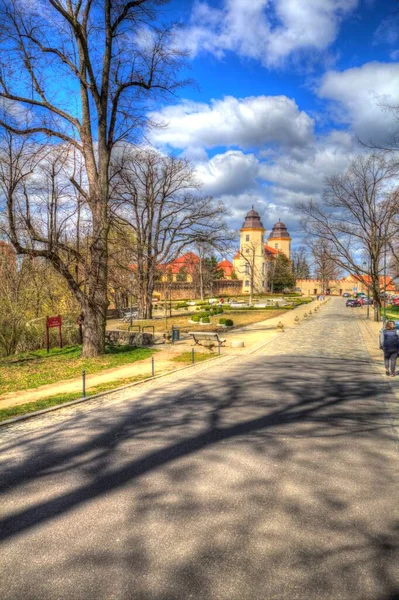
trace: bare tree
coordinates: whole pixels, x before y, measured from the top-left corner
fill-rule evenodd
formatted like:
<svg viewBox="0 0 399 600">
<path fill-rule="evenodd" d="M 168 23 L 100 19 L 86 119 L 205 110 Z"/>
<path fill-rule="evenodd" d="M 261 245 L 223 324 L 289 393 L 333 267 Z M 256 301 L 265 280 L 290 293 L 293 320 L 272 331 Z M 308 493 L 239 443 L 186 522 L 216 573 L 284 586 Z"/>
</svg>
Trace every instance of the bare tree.
<svg viewBox="0 0 399 600">
<path fill-rule="evenodd" d="M 226 210 L 223 204 L 208 197 L 199 197 L 197 190 L 199 186 L 193 167 L 185 160 L 163 155 L 153 149 L 126 148 L 114 164 L 118 174 L 115 180 L 115 200 L 113 204 L 114 222 L 131 228 L 134 240 L 133 257 L 135 282 L 138 296 L 139 314 L 141 318 L 152 318 L 152 297 L 155 283 L 160 271 L 167 273 L 168 264 L 179 256 L 182 251 L 206 240 L 209 246 L 220 246 L 229 236 L 224 220 Z"/>
<path fill-rule="evenodd" d="M 340 278 L 342 273 L 342 269 L 337 264 L 333 249 L 330 243 L 325 239 L 317 239 L 312 242 L 311 249 L 315 278 L 319 280 L 321 284 L 321 292 L 325 295 L 330 285 L 330 283 Z"/>
<path fill-rule="evenodd" d="M 244 246 L 239 250 L 240 258 L 243 262 L 244 272 L 242 275 L 244 276 L 244 281 L 249 281 L 249 302 L 252 304 L 254 294 L 263 292 L 265 286 L 262 284 L 267 280 L 266 265 L 264 258 L 264 244 L 251 241 L 247 241 Z M 262 271 L 259 264 L 262 264 Z"/>
<path fill-rule="evenodd" d="M 308 259 L 308 247 L 302 245 L 295 249 L 292 253 L 291 259 L 293 267 L 293 272 L 296 279 L 305 279 L 309 278 L 310 274 L 310 269 Z"/>
<path fill-rule="evenodd" d="M 17 253 L 46 258 L 65 279 L 82 306 L 85 318 L 83 356 L 93 356 L 104 352 L 106 312 L 108 304 L 107 289 L 110 177 L 111 154 L 118 142 L 135 139 L 145 122 L 146 107 L 143 102 L 157 93 L 168 94 L 179 86 L 175 76 L 181 66 L 182 54 L 174 49 L 171 29 L 156 25 L 157 7 L 165 2 L 160 0 L 51 0 L 28 3 L 17 0 L 0 0 L 0 20 L 2 24 L 0 43 L 0 126 L 9 132 L 22 138 L 31 137 L 35 146 L 52 147 L 59 142 L 73 150 L 84 172 L 79 180 L 73 172 L 69 178 L 76 191 L 81 207 L 90 213 L 90 234 L 85 252 L 86 269 L 83 277 L 65 262 L 65 256 L 71 257 L 71 249 L 66 250 L 56 231 L 51 230 L 48 236 L 37 240 L 29 234 L 29 224 L 33 222 L 32 197 L 27 196 L 29 218 L 21 224 L 16 213 L 15 189 L 12 180 L 5 194 L 10 217 L 9 235 Z M 77 263 L 81 251 L 75 247 Z"/>
<path fill-rule="evenodd" d="M 375 319 L 379 321 L 381 308 L 380 289 L 380 277 L 383 272 L 383 260 L 385 251 L 394 255 L 398 254 L 394 243 L 399 231 L 398 218 L 399 208 L 398 193 L 395 188 L 399 167 L 397 163 L 387 160 L 382 155 L 372 154 L 367 156 L 362 156 L 352 162 L 344 174 L 332 177 L 327 180 L 324 195 L 324 206 L 313 201 L 300 207 L 304 216 L 303 223 L 306 232 L 310 234 L 314 240 L 326 240 L 325 250 L 330 259 L 339 267 L 362 279 L 365 274 L 370 276 L 369 288 L 375 304 Z"/>
</svg>

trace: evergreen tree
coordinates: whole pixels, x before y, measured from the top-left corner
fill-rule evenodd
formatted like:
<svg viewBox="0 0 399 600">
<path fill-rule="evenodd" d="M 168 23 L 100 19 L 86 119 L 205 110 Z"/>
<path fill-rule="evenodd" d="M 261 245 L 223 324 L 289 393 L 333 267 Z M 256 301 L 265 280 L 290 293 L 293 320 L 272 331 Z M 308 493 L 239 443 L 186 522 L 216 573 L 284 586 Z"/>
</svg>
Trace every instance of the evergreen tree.
<svg viewBox="0 0 399 600">
<path fill-rule="evenodd" d="M 274 267 L 272 277 L 272 288 L 274 292 L 282 292 L 286 288 L 293 288 L 295 285 L 295 279 L 292 268 L 292 262 L 288 259 L 284 253 L 279 253 L 274 260 Z"/>
</svg>

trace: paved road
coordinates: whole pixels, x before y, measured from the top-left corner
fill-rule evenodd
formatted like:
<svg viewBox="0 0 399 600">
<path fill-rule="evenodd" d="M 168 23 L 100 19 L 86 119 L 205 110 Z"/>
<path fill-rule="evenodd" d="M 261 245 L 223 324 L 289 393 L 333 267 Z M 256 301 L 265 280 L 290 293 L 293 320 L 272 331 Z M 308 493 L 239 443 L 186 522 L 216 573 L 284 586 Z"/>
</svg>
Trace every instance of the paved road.
<svg viewBox="0 0 399 600">
<path fill-rule="evenodd" d="M 372 369 L 351 310 L 342 308 L 342 299 L 335 299 L 309 322 L 281 336 L 258 355 L 213 366 L 189 381 L 179 381 L 171 388 L 155 388 L 129 401 L 81 405 L 1 430 L 1 509 L 0 599 L 33 600 L 177 600 L 394 600 L 399 598 L 399 573 L 398 442 L 386 409 L 393 400 L 389 383 Z"/>
</svg>

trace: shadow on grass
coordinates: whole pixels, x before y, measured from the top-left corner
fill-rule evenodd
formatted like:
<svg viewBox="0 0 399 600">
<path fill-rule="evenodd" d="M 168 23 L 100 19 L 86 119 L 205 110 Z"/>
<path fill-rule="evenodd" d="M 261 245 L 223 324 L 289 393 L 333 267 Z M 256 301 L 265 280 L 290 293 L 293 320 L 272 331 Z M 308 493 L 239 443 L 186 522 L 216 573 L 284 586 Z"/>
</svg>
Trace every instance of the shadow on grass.
<svg viewBox="0 0 399 600">
<path fill-rule="evenodd" d="M 75 410 L 52 422 L 5 438 L 3 453 L 18 452 L 18 460 L 4 463 L 0 488 L 8 500 L 6 516 L 0 521 L 0 536 L 3 542 L 14 540 L 7 554 L 6 577 L 23 549 L 40 547 L 42 568 L 37 571 L 34 561 L 24 563 L 24 572 L 11 597 L 50 598 L 54 583 L 62 579 L 62 597 L 69 597 L 72 589 L 82 598 L 108 598 L 123 585 L 123 598 L 166 600 L 172 598 L 284 598 L 339 600 L 394 600 L 399 592 L 397 481 L 394 469 L 398 466 L 395 442 L 385 414 L 384 401 L 391 392 L 383 379 L 370 377 L 368 361 L 286 356 L 246 359 L 218 374 L 204 374 L 170 391 L 160 388 L 145 392 L 134 402 L 99 404 L 93 410 Z"/>
<path fill-rule="evenodd" d="M 81 350 L 81 346 L 67 346 L 63 348 L 51 349 L 48 354 L 45 349 L 31 352 L 20 355 L 5 357 L 0 359 L 0 366 L 15 366 L 34 361 L 41 361 L 53 358 L 63 357 L 72 358 L 80 358 Z"/>
</svg>

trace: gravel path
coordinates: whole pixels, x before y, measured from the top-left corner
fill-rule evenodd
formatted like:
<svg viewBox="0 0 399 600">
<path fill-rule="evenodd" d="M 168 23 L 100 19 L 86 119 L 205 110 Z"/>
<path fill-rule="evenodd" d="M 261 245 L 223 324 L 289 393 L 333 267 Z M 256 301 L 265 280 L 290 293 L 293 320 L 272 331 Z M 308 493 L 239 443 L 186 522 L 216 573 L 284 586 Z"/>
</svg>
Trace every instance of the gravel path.
<svg viewBox="0 0 399 600">
<path fill-rule="evenodd" d="M 283 334 L 252 356 L 226 357 L 212 365 L 202 365 L 187 379 L 161 384 L 124 396 L 70 408 L 0 430 L 1 504 L 0 597 L 4 600 L 104 600 L 187 600 L 396 600 L 399 596 L 398 441 L 387 406 L 396 411 L 392 389 L 370 361 L 356 318 L 335 298 L 306 323 Z"/>
</svg>

